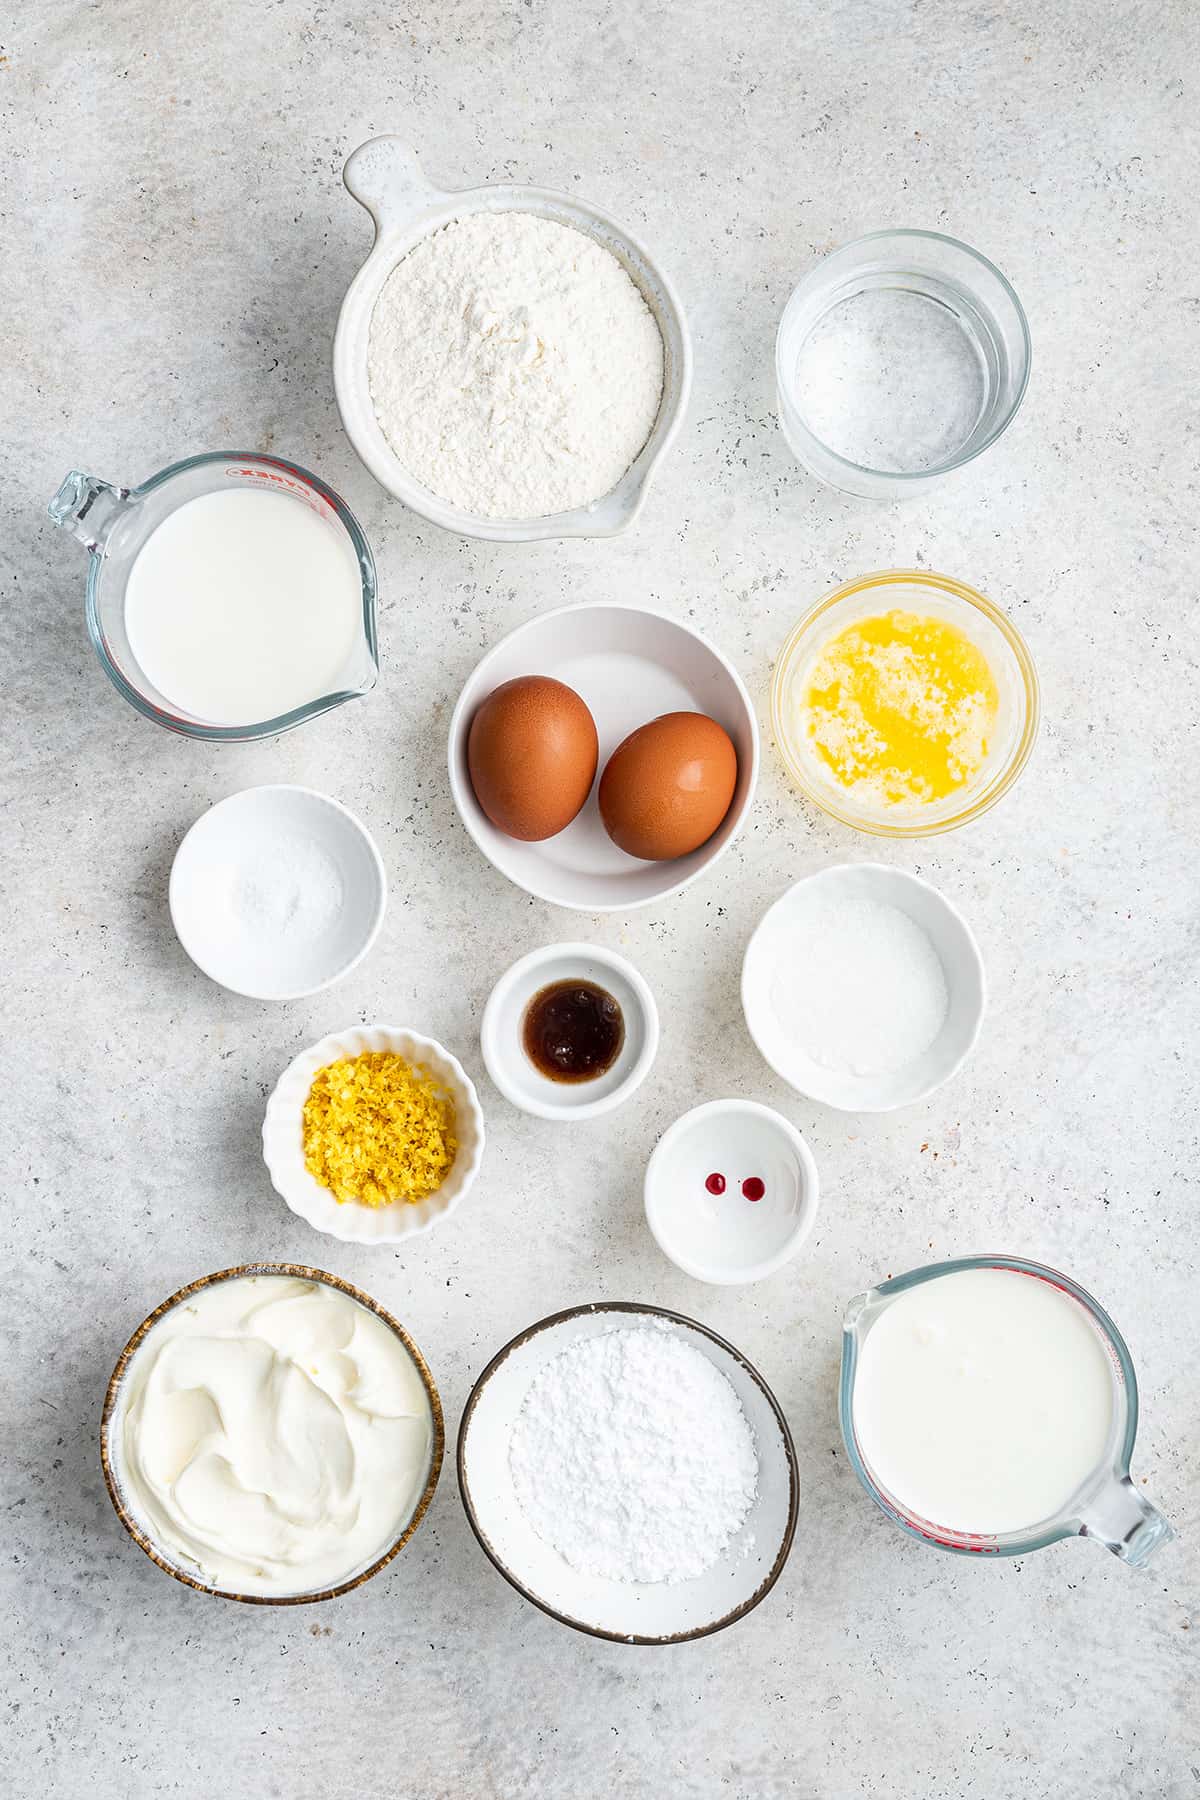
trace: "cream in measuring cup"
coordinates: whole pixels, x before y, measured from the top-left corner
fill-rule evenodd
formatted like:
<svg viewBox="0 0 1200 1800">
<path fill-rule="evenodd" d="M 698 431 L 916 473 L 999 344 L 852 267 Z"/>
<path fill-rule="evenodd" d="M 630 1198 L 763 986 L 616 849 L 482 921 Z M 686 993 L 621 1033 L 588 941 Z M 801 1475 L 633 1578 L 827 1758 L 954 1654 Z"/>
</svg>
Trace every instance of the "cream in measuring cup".
<svg viewBox="0 0 1200 1800">
<path fill-rule="evenodd" d="M 361 587 L 357 562 L 348 538 L 331 530 L 298 496 L 270 488 L 232 487 L 197 495 L 166 516 L 138 551 L 126 582 L 125 625 L 133 656 L 155 688 L 185 712 L 226 727 L 279 717 L 331 691 L 360 633 Z"/>
<path fill-rule="evenodd" d="M 353 514 L 323 481 L 280 457 L 217 451 L 173 465 L 131 490 L 73 470 L 49 505 L 50 516 L 88 549 L 87 621 L 93 645 L 114 686 L 144 715 L 184 735 L 212 739 L 248 739 L 276 733 L 371 689 L 376 679 L 375 578 L 371 552 Z"/>
<path fill-rule="evenodd" d="M 1014 1258 L 982 1257 L 932 1267 L 886 1283 L 853 1301 L 846 1320 L 841 1403 L 843 1433 L 857 1474 L 884 1510 L 914 1535 L 948 1549 L 1018 1553 L 1075 1533 L 1098 1536 L 1127 1561 L 1140 1562 L 1172 1533 L 1164 1518 L 1131 1485 L 1128 1468 L 1137 1425 L 1136 1380 L 1126 1347 L 1106 1314 L 1065 1275 Z"/>
</svg>

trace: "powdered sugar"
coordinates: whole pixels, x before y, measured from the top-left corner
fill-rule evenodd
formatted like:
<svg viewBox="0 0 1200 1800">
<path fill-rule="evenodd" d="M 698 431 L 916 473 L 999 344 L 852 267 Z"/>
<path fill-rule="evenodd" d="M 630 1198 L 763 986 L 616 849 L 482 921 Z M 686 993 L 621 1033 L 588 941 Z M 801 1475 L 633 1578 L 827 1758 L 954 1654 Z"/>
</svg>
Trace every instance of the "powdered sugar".
<svg viewBox="0 0 1200 1800">
<path fill-rule="evenodd" d="M 529 519 L 593 503 L 613 488 L 640 452 L 656 420 L 663 384 L 663 344 L 655 319 L 628 273 L 612 253 L 586 234 L 550 219 L 522 212 L 478 212 L 452 222 L 421 240 L 397 265 L 382 288 L 371 322 L 367 369 L 379 426 L 409 474 L 434 493 L 480 517 Z"/>
<path fill-rule="evenodd" d="M 680 1582 L 703 1574 L 718 1558 L 744 1522 L 757 1493 L 758 1464 L 753 1433 L 728 1378 L 666 1322 L 583 1337 L 555 1356 L 533 1380 L 515 1424 L 510 1449 L 510 1466 L 518 1501 L 532 1528 L 579 1571 L 623 1582 Z"/>
</svg>

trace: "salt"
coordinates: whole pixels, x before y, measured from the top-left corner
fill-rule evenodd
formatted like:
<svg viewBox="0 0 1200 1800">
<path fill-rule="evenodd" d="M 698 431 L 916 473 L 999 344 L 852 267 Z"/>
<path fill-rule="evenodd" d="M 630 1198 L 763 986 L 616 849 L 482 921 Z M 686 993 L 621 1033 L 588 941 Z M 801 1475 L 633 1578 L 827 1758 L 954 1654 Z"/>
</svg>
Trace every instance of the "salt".
<svg viewBox="0 0 1200 1800">
<path fill-rule="evenodd" d="M 252 859 L 238 867 L 230 883 L 228 899 L 232 923 L 241 934 L 256 938 L 300 940 L 314 944 L 328 931 L 340 913 L 345 899 L 343 879 L 336 863 L 316 841 L 290 836 L 264 840 L 256 848 Z"/>
<path fill-rule="evenodd" d="M 514 1426 L 508 1459 L 518 1502 L 532 1529 L 580 1572 L 627 1583 L 680 1582 L 700 1575 L 710 1568 L 743 1525 L 757 1492 L 758 1464 L 753 1434 L 732 1385 L 709 1359 L 666 1322 L 583 1337 L 553 1358 L 532 1382 Z"/>
<path fill-rule="evenodd" d="M 794 375 L 798 403 L 809 428 L 831 451 L 862 467 L 914 473 L 941 465 L 959 453 L 975 429 L 987 400 L 986 364 L 981 346 L 974 340 L 964 316 L 940 297 L 894 283 L 878 289 L 867 287 L 830 309 L 801 345 Z"/>
<path fill-rule="evenodd" d="M 950 1003 L 945 973 L 933 943 L 921 926 L 896 906 L 873 899 L 829 896 L 814 888 L 793 916 L 793 932 L 772 984 L 771 1001 L 780 1028 L 803 1055 L 825 1069 L 855 1076 L 887 1075 L 905 1067 L 929 1049 L 942 1029 Z"/>
</svg>

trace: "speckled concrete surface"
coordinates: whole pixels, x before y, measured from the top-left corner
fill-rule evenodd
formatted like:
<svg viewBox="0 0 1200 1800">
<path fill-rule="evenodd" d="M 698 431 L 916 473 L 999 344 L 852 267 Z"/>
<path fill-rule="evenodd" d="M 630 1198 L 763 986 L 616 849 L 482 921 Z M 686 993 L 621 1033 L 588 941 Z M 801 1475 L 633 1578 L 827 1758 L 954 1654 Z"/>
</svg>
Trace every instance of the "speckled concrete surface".
<svg viewBox="0 0 1200 1800">
<path fill-rule="evenodd" d="M 1190 1797 L 1200 1792 L 1197 1267 L 1197 320 L 1197 13 L 1182 0 L 1151 6 L 916 4 L 523 0 L 167 8 L 141 0 L 22 7 L 0 46 L 5 640 L 3 1103 L 4 1786 L 26 1796 L 655 1796 Z M 719 1638 L 658 1654 L 589 1642 L 532 1611 L 492 1573 L 467 1531 L 449 1465 L 428 1520 L 398 1564 L 348 1600 L 287 1612 L 212 1604 L 168 1581 L 123 1538 L 103 1493 L 94 1438 L 105 1377 L 130 1328 L 185 1279 L 250 1257 L 312 1259 L 366 1286 L 408 1323 L 438 1374 L 452 1427 L 474 1374 L 510 1334 L 549 1308 L 603 1295 L 660 1301 L 697 1315 L 746 1349 L 777 1388 L 803 1458 L 802 1528 L 783 1580 L 760 1611 Z M 443 730 L 461 680 L 495 636 L 550 603 L 617 596 L 681 614 L 715 637 L 763 701 L 772 657 L 801 605 L 856 572 L 914 561 L 964 576 L 1012 611 L 1035 649 L 1046 723 L 1032 766 L 1003 807 L 956 837 L 883 850 L 804 811 L 768 747 L 753 825 L 714 874 L 659 911 L 583 921 L 529 901 L 481 862 L 455 818 L 443 776 Z M 340 188 L 340 164 L 360 139 L 388 128 L 407 135 L 448 185 L 504 176 L 580 190 L 644 234 L 678 280 L 696 335 L 697 379 L 690 419 L 637 528 L 621 541 L 507 548 L 457 542 L 402 511 L 356 465 L 332 404 L 328 348 L 341 293 L 369 247 L 368 221 Z M 889 1270 L 986 1247 L 1060 1263 L 1107 1302 L 1134 1349 L 1145 1408 L 1135 1470 L 1183 1534 L 1143 1575 L 1079 1540 L 1018 1563 L 964 1564 L 901 1539 L 860 1493 L 839 1446 L 834 1391 L 843 1300 Z M 223 445 L 279 449 L 325 474 L 361 515 L 381 564 L 385 677 L 376 694 L 272 744 L 210 751 L 141 723 L 102 679 L 82 628 L 83 556 L 43 515 L 68 466 L 135 481 L 180 454 Z M 1034 380 L 1016 428 L 956 483 L 905 510 L 874 509 L 817 487 L 792 464 L 773 419 L 770 344 L 789 287 L 825 248 L 889 222 L 941 227 L 992 254 L 1023 294 L 1035 339 Z M 754 1054 L 739 1017 L 738 963 L 755 917 L 801 871 L 876 853 L 930 876 L 967 909 L 986 951 L 994 1004 L 970 1068 L 932 1101 L 881 1122 L 840 1118 L 787 1093 Z M 452 1225 L 401 1254 L 356 1252 L 308 1231 L 271 1194 L 256 1149 L 263 1097 L 294 1050 L 345 1020 L 383 1015 L 443 1038 L 478 1076 L 492 1136 L 481 1182 Z M 211 800 L 277 778 L 318 784 L 361 810 L 384 848 L 394 900 L 377 950 L 339 990 L 291 1007 L 240 1002 L 201 977 L 172 938 L 164 884 L 179 835 Z M 656 1135 L 681 1109 L 728 1091 L 775 1103 L 807 1133 L 824 1175 L 823 1217 L 801 1264 L 752 1290 L 705 1290 L 663 1262 L 641 1224 L 640 1174 Z M 516 952 L 578 932 L 630 953 L 657 989 L 665 1031 L 657 1070 L 627 1110 L 568 1134 L 511 1112 L 482 1076 L 475 1033 L 488 986 Z"/>
</svg>

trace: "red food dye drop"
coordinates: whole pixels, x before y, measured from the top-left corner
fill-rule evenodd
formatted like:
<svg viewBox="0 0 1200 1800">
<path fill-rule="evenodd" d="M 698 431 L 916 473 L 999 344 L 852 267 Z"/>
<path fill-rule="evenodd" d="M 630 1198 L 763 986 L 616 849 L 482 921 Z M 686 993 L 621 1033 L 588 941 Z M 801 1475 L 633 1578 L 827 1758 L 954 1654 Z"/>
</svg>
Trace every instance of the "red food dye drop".
<svg viewBox="0 0 1200 1800">
<path fill-rule="evenodd" d="M 765 1185 L 759 1177 L 750 1177 L 743 1181 L 742 1188 L 743 1195 L 750 1201 L 756 1202 L 762 1199 L 765 1193 Z"/>
<path fill-rule="evenodd" d="M 715 1172 L 707 1177 L 705 1184 L 707 1191 L 715 1196 L 724 1193 L 726 1186 L 725 1178 L 721 1173 Z"/>
</svg>

